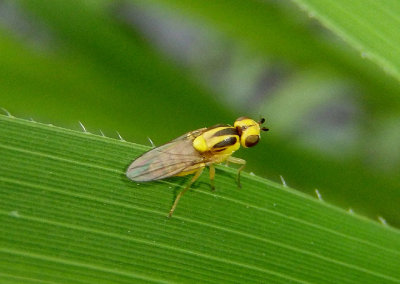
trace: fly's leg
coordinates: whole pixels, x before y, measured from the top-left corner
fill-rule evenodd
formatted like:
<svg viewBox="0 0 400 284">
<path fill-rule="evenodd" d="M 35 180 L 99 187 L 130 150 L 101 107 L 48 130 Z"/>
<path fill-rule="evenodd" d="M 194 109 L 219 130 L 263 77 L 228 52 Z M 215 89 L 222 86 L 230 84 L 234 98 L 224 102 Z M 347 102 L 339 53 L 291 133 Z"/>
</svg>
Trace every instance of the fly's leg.
<svg viewBox="0 0 400 284">
<path fill-rule="evenodd" d="M 168 217 L 171 217 L 174 211 L 175 210 L 180 199 L 184 194 L 185 192 L 189 190 L 191 185 L 199 178 L 204 168 L 202 168 L 195 172 L 195 173 L 191 180 L 185 188 L 180 192 L 176 198 L 172 207 L 171 208 L 170 213 L 169 211 Z"/>
<path fill-rule="evenodd" d="M 215 189 L 214 182 L 215 172 L 215 168 L 213 164 L 210 164 L 209 166 L 209 170 L 210 182 L 212 190 L 213 192 Z"/>
<path fill-rule="evenodd" d="M 246 164 L 246 161 L 242 159 L 233 157 L 230 156 L 227 160 L 229 162 L 237 164 L 239 164 L 242 166 L 238 169 L 237 180 L 237 182 L 240 189 L 241 187 L 240 178 L 240 174 L 241 172 L 244 168 Z"/>
</svg>

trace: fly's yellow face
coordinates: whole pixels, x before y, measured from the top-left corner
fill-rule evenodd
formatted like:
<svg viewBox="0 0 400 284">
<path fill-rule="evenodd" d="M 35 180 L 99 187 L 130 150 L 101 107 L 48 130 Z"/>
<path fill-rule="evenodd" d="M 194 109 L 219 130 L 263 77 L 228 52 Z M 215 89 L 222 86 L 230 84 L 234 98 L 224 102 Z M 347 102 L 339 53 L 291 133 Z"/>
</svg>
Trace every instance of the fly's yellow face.
<svg viewBox="0 0 400 284">
<path fill-rule="evenodd" d="M 261 127 L 261 124 L 265 122 L 265 119 L 261 119 L 261 121 L 257 122 L 249 118 L 245 117 L 240 117 L 235 121 L 234 126 L 237 130 L 239 134 L 240 138 L 240 145 L 246 148 L 255 146 L 259 141 L 260 139 L 260 132 L 261 130 L 265 131 L 269 130 L 267 128 L 263 127 Z"/>
</svg>

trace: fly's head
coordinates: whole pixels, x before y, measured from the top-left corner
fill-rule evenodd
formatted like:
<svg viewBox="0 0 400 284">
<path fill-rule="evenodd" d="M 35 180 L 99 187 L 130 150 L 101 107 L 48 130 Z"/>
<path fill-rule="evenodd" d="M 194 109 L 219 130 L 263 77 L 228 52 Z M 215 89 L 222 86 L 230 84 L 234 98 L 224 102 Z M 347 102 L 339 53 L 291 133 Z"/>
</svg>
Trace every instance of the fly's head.
<svg viewBox="0 0 400 284">
<path fill-rule="evenodd" d="M 246 148 L 255 146 L 259 141 L 260 139 L 260 132 L 263 131 L 268 131 L 269 129 L 265 127 L 261 126 L 265 121 L 264 117 L 258 122 L 246 117 L 240 117 L 235 121 L 234 126 L 237 130 L 240 138 L 240 145 Z"/>
</svg>

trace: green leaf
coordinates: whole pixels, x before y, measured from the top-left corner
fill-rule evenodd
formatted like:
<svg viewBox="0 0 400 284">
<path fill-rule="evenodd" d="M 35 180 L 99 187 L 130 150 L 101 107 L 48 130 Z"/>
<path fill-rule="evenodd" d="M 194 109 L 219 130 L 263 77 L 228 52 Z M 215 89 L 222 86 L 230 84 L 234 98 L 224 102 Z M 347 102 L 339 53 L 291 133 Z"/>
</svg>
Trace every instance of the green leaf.
<svg viewBox="0 0 400 284">
<path fill-rule="evenodd" d="M 322 0 L 292 0 L 297 3 L 312 16 L 318 19 L 323 24 L 340 36 L 361 53 L 362 57 L 370 59 L 398 80 L 400 80 L 400 38 L 399 34 L 400 16 L 400 4 L 398 1 L 388 0 L 380 1 L 366 0 L 346 1 L 342 0 L 336 1 Z"/>
<path fill-rule="evenodd" d="M 9 117 L 0 116 L 0 249 L 0 280 L 6 282 L 108 283 L 157 282 L 249 282 L 382 283 L 400 282 L 400 244 L 399 231 L 349 213 L 290 189 L 250 174 L 243 174 L 243 189 L 237 189 L 235 184 L 236 170 L 222 166 L 217 167 L 216 191 L 211 193 L 206 173 L 183 198 L 171 219 L 165 218 L 176 194 L 184 186 L 185 178 L 174 178 L 163 181 L 139 184 L 129 181 L 124 174 L 129 162 L 149 148 L 140 145 Z"/>
<path fill-rule="evenodd" d="M 260 175 L 277 180 L 282 174 L 292 186 L 312 194 L 315 188 L 319 188 L 324 198 L 344 208 L 350 208 L 374 219 L 381 215 L 394 226 L 400 227 L 400 212 L 397 205 L 400 201 L 397 144 L 392 135 L 395 131 L 396 119 L 399 115 L 399 83 L 368 60 L 361 58 L 361 54 L 329 35 L 311 20 L 293 3 L 278 1 L 239 0 L 234 2 L 225 0 L 183 1 L 136 0 L 127 2 L 91 1 L 50 1 L 5 1 L 16 7 L 9 15 L 28 23 L 34 29 L 7 29 L 1 25 L 0 38 L 0 106 L 19 116 L 50 122 L 70 128 L 79 129 L 77 121 L 81 121 L 91 130 L 96 131 L 100 128 L 108 135 L 116 137 L 115 129 L 125 137 L 145 144 L 148 135 L 158 144 L 189 130 L 217 123 L 228 123 L 242 115 L 255 116 L 266 115 L 271 131 L 260 146 L 261 150 L 244 152 L 249 162 L 248 168 Z M 202 29 L 218 36 L 218 41 L 229 45 L 229 49 L 208 47 L 215 52 L 230 53 L 231 48 L 245 47 L 249 55 L 240 64 L 247 68 L 229 66 L 230 74 L 237 76 L 221 83 L 233 89 L 242 89 L 244 84 L 238 79 L 243 73 L 254 74 L 250 69 L 251 62 L 262 62 L 272 59 L 271 65 L 286 63 L 288 74 L 279 76 L 279 88 L 265 96 L 260 110 L 252 108 L 254 97 L 246 98 L 240 111 L 229 107 L 233 99 L 228 95 L 225 102 L 215 98 L 222 97 L 217 87 L 211 91 L 188 70 L 156 51 L 151 44 L 152 33 L 140 29 L 116 11 L 135 11 L 143 16 L 143 8 L 150 6 L 159 12 L 154 19 L 171 14 L 182 29 L 187 29 L 187 22 L 196 24 Z M 342 106 L 353 105 L 360 111 L 348 119 L 354 120 L 355 132 L 335 132 L 331 125 L 320 124 L 325 132 L 313 132 L 312 137 L 300 126 L 310 122 L 302 114 L 321 109 L 326 110 L 323 105 L 313 106 L 311 98 L 316 98 L 322 84 L 334 92 L 342 92 L 342 82 L 347 88 L 342 95 L 351 100 L 339 101 Z M 276 104 L 270 101 L 289 91 L 297 96 L 299 90 L 303 90 L 303 103 L 309 103 L 308 108 L 303 107 L 302 112 L 287 107 L 294 101 L 285 96 Z M 317 149 L 315 136 L 330 142 L 320 144 L 341 154 L 335 156 Z M 343 137 L 353 142 L 344 149 L 329 137 Z M 214 71 L 222 66 L 217 58 L 216 65 L 212 64 L 204 72 L 215 78 Z M 42 41 L 43 50 L 34 48 L 25 39 L 40 40 L 46 35 Z M 308 81 L 301 81 L 301 74 L 309 74 Z M 287 130 L 297 129 L 288 139 Z M 277 125 L 284 121 L 286 130 Z M 274 105 L 274 113 L 269 110 Z"/>
</svg>

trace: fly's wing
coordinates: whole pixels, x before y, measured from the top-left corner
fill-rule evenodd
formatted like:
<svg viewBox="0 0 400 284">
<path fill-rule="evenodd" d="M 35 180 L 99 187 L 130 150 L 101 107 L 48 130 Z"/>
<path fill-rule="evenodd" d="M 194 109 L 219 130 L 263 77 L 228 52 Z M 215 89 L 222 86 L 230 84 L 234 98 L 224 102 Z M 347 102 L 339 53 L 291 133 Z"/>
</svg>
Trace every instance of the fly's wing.
<svg viewBox="0 0 400 284">
<path fill-rule="evenodd" d="M 196 164 L 201 164 L 204 159 L 194 148 L 192 143 L 195 138 L 203 133 L 207 128 L 203 128 L 188 133 L 177 138 L 159 147 L 153 149 L 147 152 L 132 162 L 126 173 L 127 177 L 133 181 L 142 182 L 162 179 L 173 176 L 183 171 L 188 168 L 194 169 Z"/>
</svg>

